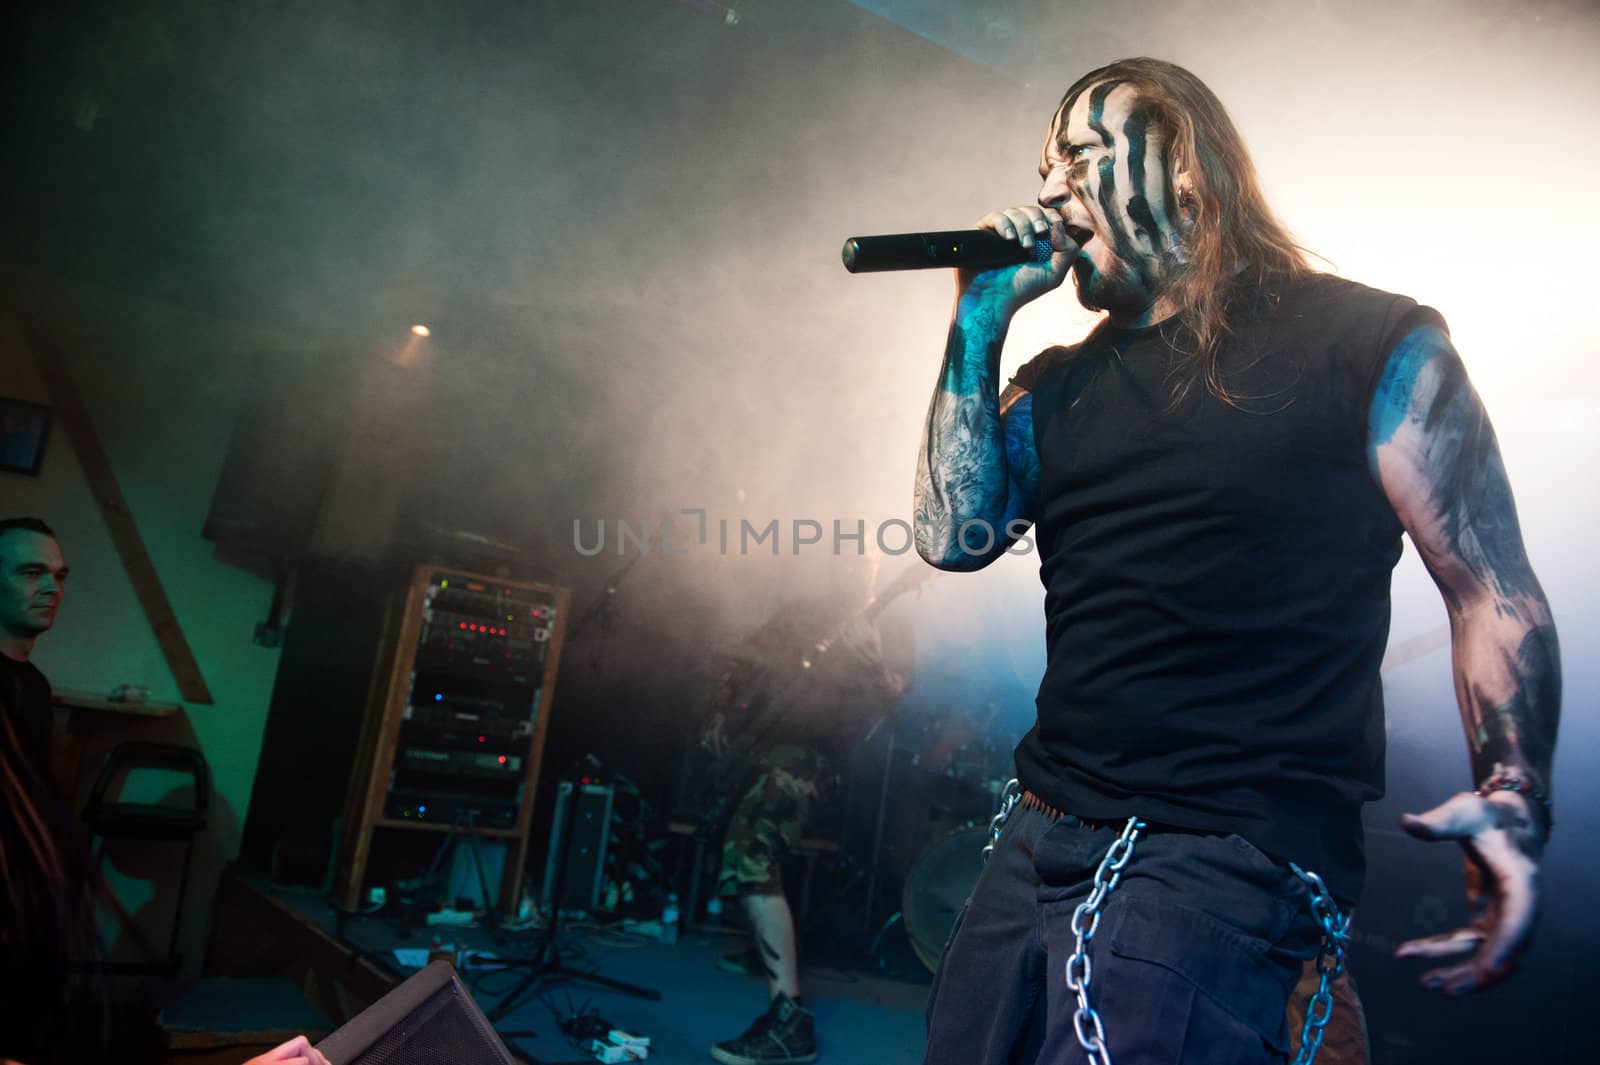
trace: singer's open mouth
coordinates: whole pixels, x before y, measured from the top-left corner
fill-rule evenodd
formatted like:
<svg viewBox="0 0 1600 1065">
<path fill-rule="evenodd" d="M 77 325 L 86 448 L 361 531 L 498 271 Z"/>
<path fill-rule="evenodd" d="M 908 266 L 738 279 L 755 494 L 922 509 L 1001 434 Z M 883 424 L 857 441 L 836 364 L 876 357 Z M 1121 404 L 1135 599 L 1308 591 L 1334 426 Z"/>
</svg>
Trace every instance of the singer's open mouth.
<svg viewBox="0 0 1600 1065">
<path fill-rule="evenodd" d="M 1087 229 L 1074 226 L 1068 224 L 1066 228 L 1067 234 L 1081 249 L 1093 238 L 1093 232 Z"/>
</svg>

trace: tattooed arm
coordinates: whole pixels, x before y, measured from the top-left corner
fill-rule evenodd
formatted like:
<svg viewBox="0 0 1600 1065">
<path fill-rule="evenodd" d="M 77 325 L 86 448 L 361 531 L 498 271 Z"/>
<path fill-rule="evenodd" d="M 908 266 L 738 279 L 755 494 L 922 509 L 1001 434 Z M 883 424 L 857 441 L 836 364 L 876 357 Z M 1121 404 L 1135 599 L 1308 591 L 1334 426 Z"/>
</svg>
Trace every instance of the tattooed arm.
<svg viewBox="0 0 1600 1065">
<path fill-rule="evenodd" d="M 958 276 L 958 295 L 939 378 L 930 403 L 919 454 L 914 500 L 914 527 L 917 550 L 928 563 L 945 570 L 978 570 L 996 559 L 1032 524 L 1038 487 L 1038 459 L 1033 437 L 1031 394 L 1012 385 L 1001 395 L 998 385 L 1000 355 L 1012 316 L 1023 304 L 1061 285 L 1077 248 L 1058 211 L 1029 206 L 987 215 L 980 224 L 1027 246 L 1047 234 L 1055 253 L 1047 263 L 1033 263 Z"/>
<path fill-rule="evenodd" d="M 1002 396 L 998 389 L 998 358 L 1005 331 L 994 326 L 992 316 L 979 314 L 976 321 L 952 321 L 940 383 L 930 404 L 919 459 L 914 497 L 916 546 L 923 559 L 944 570 L 974 570 L 991 563 L 1031 524 L 1038 481 L 1038 461 L 1032 434 L 1031 394 L 1011 384 Z"/>
<path fill-rule="evenodd" d="M 1434 326 L 1410 332 L 1395 349 L 1375 393 L 1369 419 L 1370 455 L 1374 471 L 1445 599 L 1451 626 L 1455 685 L 1475 782 L 1513 778 L 1549 797 L 1560 702 L 1559 651 L 1550 609 L 1526 556 L 1512 496 L 1491 424 L 1447 336 Z M 1464 791 L 1428 813 L 1404 817 L 1402 827 L 1422 839 L 1458 839 L 1465 850 L 1473 915 L 1468 928 L 1402 945 L 1400 956 L 1443 957 L 1473 950 L 1468 960 L 1424 973 L 1423 984 L 1455 994 L 1491 985 L 1508 975 L 1532 928 L 1538 904 L 1538 863 L 1549 824 L 1546 810 L 1515 791 L 1490 791 L 1486 797 Z"/>
</svg>

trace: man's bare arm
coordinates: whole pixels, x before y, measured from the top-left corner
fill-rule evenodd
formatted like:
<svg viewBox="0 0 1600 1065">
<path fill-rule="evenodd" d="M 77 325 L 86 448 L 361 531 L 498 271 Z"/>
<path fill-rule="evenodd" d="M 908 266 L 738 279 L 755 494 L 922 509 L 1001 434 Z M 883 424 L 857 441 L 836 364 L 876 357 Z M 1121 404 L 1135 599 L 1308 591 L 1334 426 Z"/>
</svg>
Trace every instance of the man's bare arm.
<svg viewBox="0 0 1600 1065">
<path fill-rule="evenodd" d="M 1030 525 L 1038 484 L 1038 459 L 1033 439 L 1030 393 L 1010 384 L 1002 395 L 998 386 L 998 365 L 1007 325 L 997 311 L 983 307 L 963 316 L 959 307 L 951 326 L 939 381 L 929 407 L 919 454 L 914 500 L 915 540 L 920 555 L 932 565 L 949 570 L 976 570 L 996 559 Z"/>
<path fill-rule="evenodd" d="M 1436 327 L 1422 327 L 1405 337 L 1392 355 L 1372 402 L 1369 426 L 1373 470 L 1444 597 L 1451 625 L 1455 687 L 1477 786 L 1518 782 L 1518 790 L 1488 790 L 1482 797 L 1465 792 L 1435 810 L 1402 822 L 1415 836 L 1458 839 L 1466 846 L 1479 909 L 1470 928 L 1406 946 L 1402 952 L 1428 957 L 1478 946 L 1470 962 L 1426 974 L 1423 982 L 1459 993 L 1502 979 L 1531 928 L 1537 903 L 1537 863 L 1549 823 L 1547 806 L 1560 709 L 1559 648 L 1550 608 L 1526 556 L 1512 494 L 1493 429 L 1448 337 Z"/>
<path fill-rule="evenodd" d="M 914 537 L 919 554 L 932 565 L 947 570 L 977 570 L 998 558 L 1031 525 L 1038 488 L 1038 459 L 1034 442 L 1030 394 L 1014 387 L 1002 396 L 997 382 L 1000 355 L 1012 316 L 1023 306 L 1062 284 L 1079 247 L 1058 210 L 1028 205 L 991 213 L 978 224 L 1031 250 L 1036 239 L 1048 239 L 1053 250 L 1049 260 L 956 275 L 958 294 L 939 378 L 930 404 L 920 449 L 914 496 Z"/>
<path fill-rule="evenodd" d="M 1421 328 L 1406 337 L 1394 353 L 1374 399 L 1372 428 L 1373 456 L 1382 485 L 1444 596 L 1451 622 L 1456 685 L 1476 782 L 1509 773 L 1550 796 L 1550 772 L 1559 720 L 1560 682 L 1558 645 L 1548 603 L 1528 561 L 1509 484 L 1491 424 L 1448 338 L 1436 328 Z"/>
</svg>

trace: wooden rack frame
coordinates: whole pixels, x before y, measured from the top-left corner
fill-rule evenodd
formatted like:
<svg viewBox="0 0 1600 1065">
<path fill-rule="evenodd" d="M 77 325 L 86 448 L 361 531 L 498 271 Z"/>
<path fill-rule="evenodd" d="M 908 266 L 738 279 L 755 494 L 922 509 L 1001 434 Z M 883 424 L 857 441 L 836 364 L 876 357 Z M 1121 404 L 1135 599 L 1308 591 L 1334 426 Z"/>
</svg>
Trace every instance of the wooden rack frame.
<svg viewBox="0 0 1600 1065">
<path fill-rule="evenodd" d="M 394 596 L 385 612 L 384 637 L 374 667 L 354 770 L 347 793 L 336 880 L 337 901 L 348 911 L 359 907 L 374 835 L 379 828 L 447 833 L 452 825 L 396 819 L 384 816 L 384 807 L 404 717 L 422 624 L 427 590 L 433 576 L 550 596 L 556 600 L 556 613 L 545 661 L 532 740 L 524 771 L 522 797 L 515 828 L 478 827 L 484 839 L 505 839 L 510 843 L 498 893 L 499 909 L 508 916 L 516 913 L 548 724 L 554 704 L 556 680 L 570 604 L 570 591 L 550 585 L 505 580 L 443 566 L 417 565 L 403 596 Z"/>
</svg>

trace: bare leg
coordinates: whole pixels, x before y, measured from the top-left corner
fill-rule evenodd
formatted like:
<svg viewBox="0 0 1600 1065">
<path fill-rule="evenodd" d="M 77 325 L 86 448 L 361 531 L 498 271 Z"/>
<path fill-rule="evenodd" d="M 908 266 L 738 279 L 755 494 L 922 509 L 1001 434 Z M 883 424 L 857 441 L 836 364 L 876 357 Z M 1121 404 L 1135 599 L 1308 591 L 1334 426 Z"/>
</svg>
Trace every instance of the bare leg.
<svg viewBox="0 0 1600 1065">
<path fill-rule="evenodd" d="M 745 912 L 750 922 L 768 981 L 770 998 L 781 992 L 793 1000 L 800 995 L 794 923 L 790 907 L 783 893 L 768 894 L 746 894 L 742 896 Z"/>
</svg>

